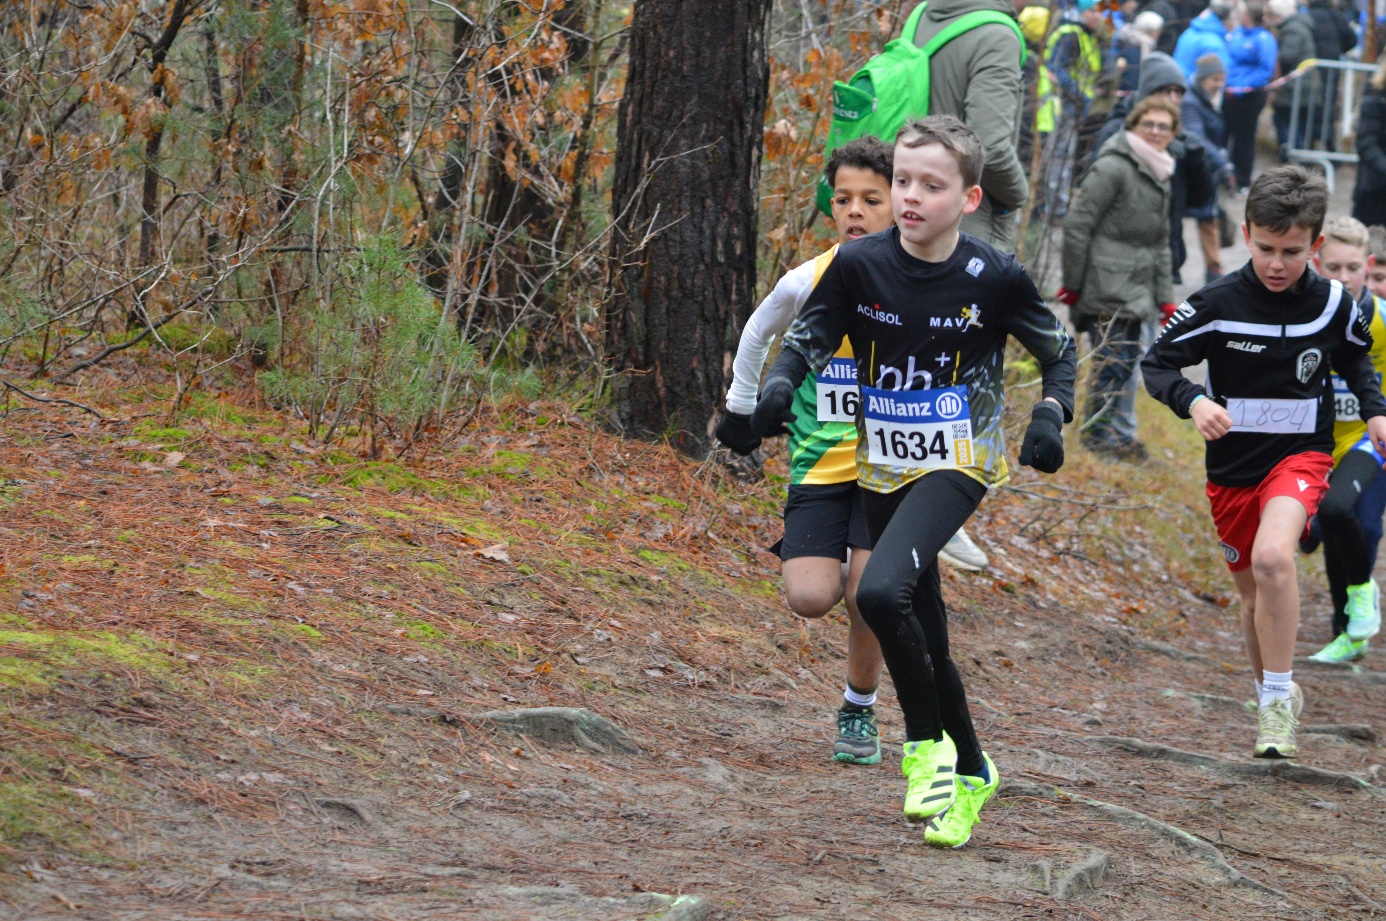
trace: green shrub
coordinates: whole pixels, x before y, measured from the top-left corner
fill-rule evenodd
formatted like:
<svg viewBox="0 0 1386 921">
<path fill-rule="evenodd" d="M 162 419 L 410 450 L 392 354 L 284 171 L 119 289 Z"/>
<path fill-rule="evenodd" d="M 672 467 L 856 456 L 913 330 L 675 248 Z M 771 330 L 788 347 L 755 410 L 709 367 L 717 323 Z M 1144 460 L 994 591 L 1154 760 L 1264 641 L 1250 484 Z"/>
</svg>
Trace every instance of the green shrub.
<svg viewBox="0 0 1386 921">
<path fill-rule="evenodd" d="M 372 241 L 346 262 L 329 298 L 302 309 L 283 334 L 293 338 L 276 352 L 284 356 L 283 365 L 261 373 L 257 380 L 270 400 L 293 405 L 307 420 L 314 437 L 327 444 L 354 430 L 369 436 L 372 457 L 379 455 L 383 439 L 409 435 L 430 420 L 453 409 L 477 367 L 476 354 L 419 280 L 405 253 L 394 240 L 383 236 Z"/>
</svg>

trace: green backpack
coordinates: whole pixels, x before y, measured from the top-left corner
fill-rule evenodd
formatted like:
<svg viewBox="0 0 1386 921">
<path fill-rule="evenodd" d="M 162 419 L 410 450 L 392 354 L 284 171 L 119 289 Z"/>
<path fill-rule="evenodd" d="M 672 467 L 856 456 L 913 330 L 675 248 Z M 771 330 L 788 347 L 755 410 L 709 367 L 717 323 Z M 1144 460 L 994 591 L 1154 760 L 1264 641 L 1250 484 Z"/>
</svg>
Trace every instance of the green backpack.
<svg viewBox="0 0 1386 921">
<path fill-rule="evenodd" d="M 954 20 L 921 47 L 915 46 L 914 36 L 927 4 L 921 1 L 914 9 L 905 24 L 900 37 L 888 42 L 882 52 L 872 58 L 846 83 L 835 81 L 833 95 L 833 115 L 824 156 L 824 164 L 834 150 L 860 137 L 873 135 L 889 142 L 907 121 L 927 115 L 930 90 L 930 58 L 942 47 L 957 36 L 978 26 L 994 23 L 1007 26 L 1014 31 L 1020 48 L 1020 63 L 1023 68 L 1026 55 L 1026 43 L 1015 18 L 996 10 L 976 10 Z M 825 176 L 819 176 L 817 206 L 826 214 L 831 214 L 832 189 Z"/>
</svg>

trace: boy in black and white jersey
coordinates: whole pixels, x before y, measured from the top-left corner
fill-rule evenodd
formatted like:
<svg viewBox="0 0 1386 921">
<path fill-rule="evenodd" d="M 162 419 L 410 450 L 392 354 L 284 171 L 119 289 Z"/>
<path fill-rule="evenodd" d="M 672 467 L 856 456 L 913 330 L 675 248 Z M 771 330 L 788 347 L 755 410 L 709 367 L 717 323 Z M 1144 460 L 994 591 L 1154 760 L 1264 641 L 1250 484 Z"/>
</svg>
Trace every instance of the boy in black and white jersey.
<svg viewBox="0 0 1386 921">
<path fill-rule="evenodd" d="M 1053 473 L 1064 461 L 1060 424 L 1071 419 L 1076 362 L 1073 342 L 1044 303 L 1024 269 L 1013 257 L 958 230 L 963 215 L 979 207 L 983 152 L 976 134 L 952 116 L 933 116 L 905 126 L 896 140 L 891 198 L 896 228 L 844 243 L 814 288 L 763 385 L 750 425 L 761 436 L 794 419 L 793 393 L 808 374 L 826 367 L 846 335 L 852 348 L 860 391 L 856 468 L 873 549 L 857 591 L 858 609 L 879 640 L 906 722 L 902 770 L 909 782 L 903 812 L 914 819 L 930 819 L 924 836 L 930 845 L 956 847 L 968 841 L 979 810 L 997 789 L 998 773 L 976 738 L 958 671 L 951 657 L 937 562 L 938 552 L 976 508 L 988 488 L 1008 478 L 1002 431 L 1002 369 L 1006 340 L 1013 335 L 1039 360 L 1044 385 L 1020 454 L 1020 462 Z"/>
<path fill-rule="evenodd" d="M 1191 418 L 1206 441 L 1207 492 L 1218 536 L 1241 599 L 1246 650 L 1258 691 L 1258 734 L 1253 753 L 1259 757 L 1294 757 L 1302 694 L 1290 679 L 1300 610 L 1294 550 L 1325 492 L 1332 463 L 1334 404 L 1328 373 L 1335 370 L 1357 397 L 1370 441 L 1386 454 L 1386 406 L 1369 357 L 1371 338 L 1366 319 L 1342 284 L 1317 276 L 1308 265 L 1320 246 L 1328 198 L 1326 184 L 1295 164 L 1264 171 L 1250 189 L 1243 232 L 1253 258 L 1243 268 L 1208 285 L 1181 304 L 1141 364 L 1148 391 L 1182 418 Z M 1185 379 L 1180 370 L 1207 360 L 1207 389 Z"/>
</svg>

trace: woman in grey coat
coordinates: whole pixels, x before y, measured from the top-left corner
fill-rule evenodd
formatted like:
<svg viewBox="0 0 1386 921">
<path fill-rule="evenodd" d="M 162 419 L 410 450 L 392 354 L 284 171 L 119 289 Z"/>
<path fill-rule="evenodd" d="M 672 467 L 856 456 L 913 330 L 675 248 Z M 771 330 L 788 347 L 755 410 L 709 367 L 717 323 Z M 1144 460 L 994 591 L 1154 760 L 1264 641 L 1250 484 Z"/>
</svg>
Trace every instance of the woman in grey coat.
<svg viewBox="0 0 1386 921">
<path fill-rule="evenodd" d="M 1166 96 L 1151 96 L 1139 101 L 1125 121 L 1126 130 L 1107 139 L 1077 190 L 1075 200 L 1064 221 L 1063 284 L 1058 299 L 1070 305 L 1075 328 L 1090 335 L 1093 345 L 1088 401 L 1081 442 L 1091 450 L 1124 459 L 1142 460 L 1147 456 L 1144 446 L 1129 432 L 1114 426 L 1115 417 L 1134 406 L 1135 390 L 1134 370 L 1148 344 L 1142 332 L 1173 311 L 1169 240 L 1170 179 L 1175 162 L 1166 149 L 1180 129 L 1179 108 Z"/>
</svg>

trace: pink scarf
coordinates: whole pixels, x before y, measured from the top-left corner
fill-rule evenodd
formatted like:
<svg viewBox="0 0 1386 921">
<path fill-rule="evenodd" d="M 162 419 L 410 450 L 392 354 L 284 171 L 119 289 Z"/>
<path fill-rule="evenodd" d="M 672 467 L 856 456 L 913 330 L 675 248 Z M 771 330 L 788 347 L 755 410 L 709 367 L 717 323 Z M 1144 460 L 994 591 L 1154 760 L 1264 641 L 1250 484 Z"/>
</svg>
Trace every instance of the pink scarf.
<svg viewBox="0 0 1386 921">
<path fill-rule="evenodd" d="M 1159 181 L 1164 182 L 1169 180 L 1175 170 L 1175 160 L 1169 153 L 1163 150 L 1158 150 L 1133 132 L 1128 130 L 1125 135 L 1132 152 L 1138 159 L 1149 167 Z"/>
</svg>

